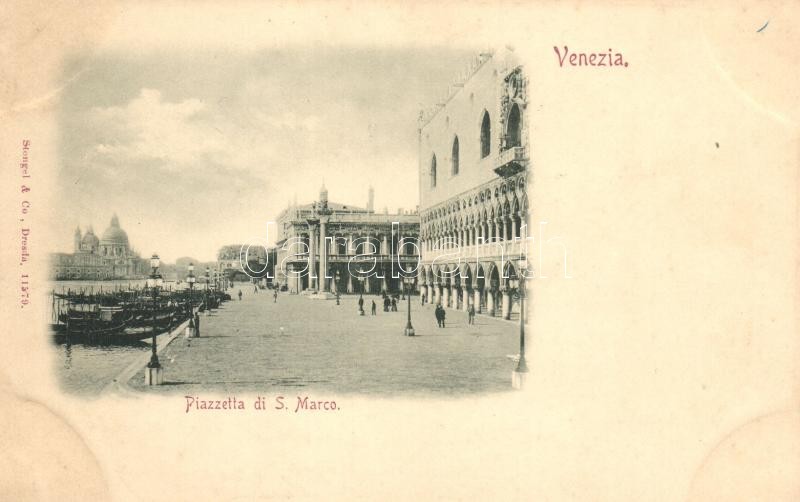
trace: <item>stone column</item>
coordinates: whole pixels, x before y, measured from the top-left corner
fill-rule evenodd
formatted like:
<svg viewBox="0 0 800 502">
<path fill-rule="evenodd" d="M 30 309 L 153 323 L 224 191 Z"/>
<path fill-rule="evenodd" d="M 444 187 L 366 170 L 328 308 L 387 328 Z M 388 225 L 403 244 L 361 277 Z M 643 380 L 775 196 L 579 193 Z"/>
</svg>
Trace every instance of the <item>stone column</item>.
<svg viewBox="0 0 800 502">
<path fill-rule="evenodd" d="M 316 258 L 316 225 L 309 225 L 309 267 L 308 271 L 309 277 L 309 289 L 313 290 L 317 288 Z"/>
<path fill-rule="evenodd" d="M 450 295 L 450 286 L 446 286 L 442 288 L 442 293 L 443 297 L 442 302 L 443 307 L 449 307 Z"/>
<path fill-rule="evenodd" d="M 486 306 L 487 308 L 487 312 L 490 316 L 494 316 L 495 315 L 494 308 L 494 295 L 492 290 L 488 290 L 486 298 L 487 298 Z"/>
<path fill-rule="evenodd" d="M 440 284 L 436 283 L 435 285 L 434 283 L 434 294 L 433 301 L 432 303 L 436 304 L 440 303 L 441 299 L 441 288 Z"/>
<path fill-rule="evenodd" d="M 353 293 L 353 278 L 351 274 L 350 274 L 348 269 L 347 276 L 348 274 L 347 291 L 347 292 L 351 294 Z"/>
<path fill-rule="evenodd" d="M 349 236 L 349 240 L 347 244 L 347 254 L 350 255 L 354 255 L 356 254 L 355 249 L 356 249 L 355 244 L 355 238 L 354 234 L 351 233 Z"/>
<path fill-rule="evenodd" d="M 503 240 L 508 240 L 508 226 L 507 224 L 508 218 L 506 217 L 503 218 L 502 228 L 503 236 Z"/>
<path fill-rule="evenodd" d="M 511 220 L 512 240 L 516 240 L 518 236 L 517 235 L 516 216 L 511 215 Z"/>
<path fill-rule="evenodd" d="M 380 253 L 382 255 L 386 255 L 390 254 L 389 251 L 389 247 L 387 237 L 386 233 L 385 235 L 384 233 L 381 244 Z"/>
<path fill-rule="evenodd" d="M 473 291 L 473 303 L 475 310 L 476 314 L 481 312 L 481 292 L 478 288 L 474 288 Z"/>
<path fill-rule="evenodd" d="M 503 319 L 510 320 L 511 308 L 511 300 L 508 288 L 502 291 L 501 311 Z"/>
<path fill-rule="evenodd" d="M 327 260 L 327 254 L 326 229 L 327 223 L 324 217 L 320 222 L 320 286 L 321 284 L 320 290 L 324 292 L 328 291 L 329 282 L 327 278 L 328 273 Z"/>
<path fill-rule="evenodd" d="M 470 292 L 466 287 L 462 287 L 462 309 L 464 312 L 468 312 L 470 303 Z"/>
</svg>

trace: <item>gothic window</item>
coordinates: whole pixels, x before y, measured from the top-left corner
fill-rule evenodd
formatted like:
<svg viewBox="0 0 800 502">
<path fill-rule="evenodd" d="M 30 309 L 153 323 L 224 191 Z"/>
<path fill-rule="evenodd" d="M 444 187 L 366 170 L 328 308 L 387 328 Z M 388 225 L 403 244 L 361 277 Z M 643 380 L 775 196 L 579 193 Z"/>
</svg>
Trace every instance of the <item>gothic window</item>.
<svg viewBox="0 0 800 502">
<path fill-rule="evenodd" d="M 506 141 L 506 147 L 509 148 L 521 146 L 521 116 L 518 104 L 514 104 L 509 113 L 507 122 Z"/>
<path fill-rule="evenodd" d="M 430 171 L 430 184 L 431 188 L 435 188 L 436 186 L 436 178 L 437 174 L 436 173 L 437 165 L 435 153 L 432 157 Z"/>
<path fill-rule="evenodd" d="M 484 111 L 481 127 L 480 136 L 480 146 L 481 158 L 484 158 L 488 156 L 490 152 L 491 130 L 490 118 L 488 112 Z"/>
<path fill-rule="evenodd" d="M 452 159 L 451 174 L 456 176 L 459 172 L 459 141 L 457 135 L 454 139 L 452 149 Z"/>
</svg>

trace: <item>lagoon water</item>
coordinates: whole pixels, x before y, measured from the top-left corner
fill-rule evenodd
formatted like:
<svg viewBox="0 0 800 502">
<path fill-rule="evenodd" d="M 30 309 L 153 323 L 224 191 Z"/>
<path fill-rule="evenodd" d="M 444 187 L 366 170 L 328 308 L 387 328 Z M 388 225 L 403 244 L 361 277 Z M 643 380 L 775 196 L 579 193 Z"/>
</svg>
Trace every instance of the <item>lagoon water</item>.
<svg viewBox="0 0 800 502">
<path fill-rule="evenodd" d="M 56 373 L 65 392 L 90 396 L 99 394 L 121 371 L 138 358 L 151 350 L 151 346 L 147 341 L 134 344 L 97 346 L 80 344 L 52 344 L 58 353 Z M 146 280 L 118 281 L 51 281 L 51 290 L 57 293 L 71 291 L 76 292 L 95 293 L 140 288 L 144 286 Z M 167 287 L 176 288 L 175 283 L 167 283 Z"/>
</svg>

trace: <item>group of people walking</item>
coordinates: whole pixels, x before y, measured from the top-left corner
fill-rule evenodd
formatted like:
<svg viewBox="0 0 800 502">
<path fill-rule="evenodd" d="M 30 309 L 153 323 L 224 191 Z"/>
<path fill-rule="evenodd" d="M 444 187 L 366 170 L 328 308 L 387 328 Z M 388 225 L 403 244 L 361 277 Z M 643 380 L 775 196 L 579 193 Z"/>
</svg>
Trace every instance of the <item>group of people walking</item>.
<svg viewBox="0 0 800 502">
<path fill-rule="evenodd" d="M 397 312 L 398 310 L 397 305 L 398 301 L 398 297 L 396 295 L 390 296 L 385 293 L 382 293 L 383 299 L 383 312 Z M 373 299 L 371 302 L 371 315 L 377 315 L 377 305 Z M 363 299 L 359 298 L 359 307 L 362 308 L 363 304 Z"/>
<path fill-rule="evenodd" d="M 277 303 L 278 292 L 278 288 L 276 287 L 273 292 L 273 303 Z M 238 295 L 239 301 L 242 301 L 242 298 L 243 294 L 241 289 L 238 290 Z M 258 285 L 254 285 L 254 293 L 257 294 L 259 289 Z"/>
</svg>

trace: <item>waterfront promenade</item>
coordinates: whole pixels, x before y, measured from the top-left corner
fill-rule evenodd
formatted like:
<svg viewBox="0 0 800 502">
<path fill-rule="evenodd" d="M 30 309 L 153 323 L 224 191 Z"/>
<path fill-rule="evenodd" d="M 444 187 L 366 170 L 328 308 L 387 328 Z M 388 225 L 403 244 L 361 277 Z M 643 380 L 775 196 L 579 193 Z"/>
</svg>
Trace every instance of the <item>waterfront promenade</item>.
<svg viewBox="0 0 800 502">
<path fill-rule="evenodd" d="M 316 392 L 329 394 L 424 395 L 458 395 L 510 390 L 510 374 L 514 364 L 506 356 L 518 353 L 518 326 L 514 323 L 478 315 L 475 326 L 467 326 L 465 313 L 447 310 L 447 328 L 437 328 L 432 306 L 420 307 L 419 297 L 412 297 L 412 320 L 418 336 L 404 337 L 407 302 L 402 300 L 396 312 L 383 312 L 379 305 L 376 317 L 369 314 L 371 300 L 380 301 L 380 296 L 364 296 L 366 316 L 357 315 L 357 296 L 343 296 L 339 306 L 332 300 L 314 300 L 285 293 L 279 294 L 277 303 L 273 303 L 272 291 L 263 290 L 256 294 L 251 287 L 242 286 L 243 300 L 235 299 L 238 287 L 230 291 L 234 299 L 208 316 L 201 315 L 201 337 L 188 340 L 180 335 L 160 352 L 160 360 L 165 369 L 165 386 L 144 387 L 143 367 L 127 383 L 129 389 L 150 393 L 179 393 L 189 395 L 208 393 Z"/>
</svg>

